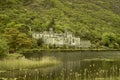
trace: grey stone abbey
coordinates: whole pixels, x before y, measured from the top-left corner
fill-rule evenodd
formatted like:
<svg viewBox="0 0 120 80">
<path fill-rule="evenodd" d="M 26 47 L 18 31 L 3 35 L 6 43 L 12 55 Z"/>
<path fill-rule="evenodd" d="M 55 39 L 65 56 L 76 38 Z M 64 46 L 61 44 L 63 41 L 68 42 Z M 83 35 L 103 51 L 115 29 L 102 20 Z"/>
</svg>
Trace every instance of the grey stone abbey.
<svg viewBox="0 0 120 80">
<path fill-rule="evenodd" d="M 38 39 L 42 39 L 44 42 L 44 44 L 51 46 L 64 47 L 62 46 L 73 47 L 80 48 L 81 47 L 85 47 L 86 48 L 91 46 L 91 44 L 89 40 L 81 40 L 80 37 L 78 37 L 74 36 L 71 32 L 65 30 L 63 34 L 62 32 L 60 33 L 55 33 L 51 27 L 49 30 L 50 31 L 38 32 L 34 32 L 32 35 L 33 38 Z"/>
</svg>

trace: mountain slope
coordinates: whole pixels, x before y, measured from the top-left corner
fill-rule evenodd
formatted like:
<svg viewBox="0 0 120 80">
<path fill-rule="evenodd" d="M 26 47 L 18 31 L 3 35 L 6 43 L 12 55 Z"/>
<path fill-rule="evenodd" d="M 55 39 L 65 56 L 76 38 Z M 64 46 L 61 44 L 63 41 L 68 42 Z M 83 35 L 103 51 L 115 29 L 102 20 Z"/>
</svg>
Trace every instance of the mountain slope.
<svg viewBox="0 0 120 80">
<path fill-rule="evenodd" d="M 66 28 L 71 31 L 77 36 L 79 36 L 83 39 L 87 39 L 92 41 L 93 42 L 101 44 L 102 38 L 103 40 L 103 35 L 107 33 L 114 34 L 115 34 L 116 37 L 119 37 L 120 32 L 120 1 L 118 0 L 18 0 L 5 0 L 1 2 L 0 3 L 1 10 L 0 13 L 0 21 L 1 19 L 0 26 L 0 31 L 3 32 L 3 30 L 7 27 L 12 27 L 19 28 L 23 32 L 28 33 L 30 27 L 31 27 L 33 31 L 41 31 L 48 30 L 49 27 L 53 27 L 56 32 L 63 32 Z"/>
</svg>

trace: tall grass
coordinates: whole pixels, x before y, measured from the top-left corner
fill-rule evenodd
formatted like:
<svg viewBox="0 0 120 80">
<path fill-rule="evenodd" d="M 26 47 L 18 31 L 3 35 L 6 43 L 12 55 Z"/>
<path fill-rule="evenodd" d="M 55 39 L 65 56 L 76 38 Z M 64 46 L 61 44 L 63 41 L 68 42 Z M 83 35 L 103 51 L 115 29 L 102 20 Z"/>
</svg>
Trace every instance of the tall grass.
<svg viewBox="0 0 120 80">
<path fill-rule="evenodd" d="M 18 70 L 26 69 L 35 68 L 46 67 L 58 64 L 60 62 L 58 61 L 54 58 L 48 57 L 43 57 L 43 58 L 39 60 L 31 59 L 31 60 L 23 58 L 17 59 L 10 59 L 6 60 L 6 59 L 0 61 L 0 70 L 11 70 L 20 69 Z"/>
<path fill-rule="evenodd" d="M 97 64 L 91 64 L 87 66 L 89 67 L 85 68 L 83 68 L 75 65 L 79 65 L 81 63 L 78 63 L 74 62 L 70 65 L 67 64 L 67 66 L 61 67 L 59 67 L 63 65 L 60 65 L 57 69 L 56 67 L 51 70 L 50 68 L 48 69 L 44 68 L 45 70 L 42 69 L 38 70 L 40 69 L 30 71 L 28 70 L 24 70 L 19 72 L 19 74 L 16 73 L 18 72 L 10 71 L 11 73 L 9 74 L 13 74 L 13 75 L 12 79 L 9 79 L 9 77 L 5 77 L 5 80 L 18 80 L 16 79 L 21 80 L 120 80 L 120 67 L 116 65 L 113 65 L 107 68 L 98 67 L 96 70 L 95 66 L 96 68 Z M 25 68 L 23 69 L 30 67 L 28 68 L 33 68 L 54 65 L 58 63 L 58 61 L 57 61 L 53 58 L 49 57 L 45 57 L 40 60 L 41 61 L 37 60 L 37 61 L 33 59 L 31 60 L 25 59 L 19 60 L 15 62 L 18 62 L 17 65 L 16 64 L 14 65 L 12 62 L 10 63 L 13 65 L 15 70 L 15 66 L 18 68 L 17 69 L 21 68 L 21 65 L 23 66 L 22 69 Z M 19 61 L 21 62 L 22 61 L 25 63 L 21 64 L 18 65 Z M 22 73 L 25 76 L 21 76 Z M 9 67 L 8 64 L 7 67 Z M 13 68 L 13 67 L 9 66 L 12 68 Z M 18 75 L 20 76 L 15 76 Z M 1 62 L 0 64 L 1 66 Z M 4 78 L 3 76 L 2 78 Z M 34 65 L 31 65 L 32 64 Z"/>
</svg>

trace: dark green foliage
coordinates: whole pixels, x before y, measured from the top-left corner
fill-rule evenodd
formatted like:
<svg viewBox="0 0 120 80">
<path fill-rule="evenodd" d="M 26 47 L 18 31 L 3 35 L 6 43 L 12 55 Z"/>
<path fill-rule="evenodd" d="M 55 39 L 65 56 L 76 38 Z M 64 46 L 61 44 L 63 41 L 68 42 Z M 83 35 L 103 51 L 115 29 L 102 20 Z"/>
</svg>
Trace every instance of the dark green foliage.
<svg viewBox="0 0 120 80">
<path fill-rule="evenodd" d="M 102 46 L 110 47 L 114 47 L 113 48 L 117 46 L 118 48 L 120 45 L 120 39 L 118 35 L 120 34 L 120 0 L 1 0 L 0 3 L 0 33 L 3 33 L 4 29 L 7 28 L 16 28 L 21 32 L 26 34 L 29 35 L 29 32 L 36 31 L 42 31 L 47 30 L 51 27 L 53 27 L 56 33 L 57 32 L 63 32 L 66 28 L 70 31 L 72 31 L 75 35 L 80 37 L 83 39 L 92 40 L 90 41 L 99 47 Z M 106 36 L 105 38 L 106 33 L 114 33 L 112 34 L 116 35 L 117 39 L 113 40 L 111 44 L 110 40 L 111 42 L 110 36 Z"/>
<path fill-rule="evenodd" d="M 41 38 L 37 40 L 37 45 L 42 47 L 44 43 L 43 38 L 42 40 Z"/>
<path fill-rule="evenodd" d="M 9 48 L 6 41 L 5 40 L 0 38 L 0 58 L 5 56 L 8 52 L 8 48 Z"/>
</svg>

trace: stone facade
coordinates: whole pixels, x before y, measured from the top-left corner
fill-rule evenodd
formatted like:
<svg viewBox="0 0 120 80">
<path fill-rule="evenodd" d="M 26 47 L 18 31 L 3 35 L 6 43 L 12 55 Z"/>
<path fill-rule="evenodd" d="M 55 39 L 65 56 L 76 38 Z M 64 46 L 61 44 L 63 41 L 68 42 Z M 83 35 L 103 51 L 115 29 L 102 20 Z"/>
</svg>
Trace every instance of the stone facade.
<svg viewBox="0 0 120 80">
<path fill-rule="evenodd" d="M 81 46 L 86 47 L 90 47 L 90 45 L 86 45 L 90 42 L 86 41 L 88 42 L 82 41 L 84 43 L 81 43 L 80 37 L 75 37 L 72 33 L 68 32 L 62 33 L 54 33 L 52 29 L 48 30 L 50 31 L 38 32 L 34 32 L 32 35 L 32 37 L 36 39 L 41 39 L 39 38 L 43 39 L 44 43 L 45 44 L 53 46 L 54 45 L 59 47 L 66 46 L 71 47 L 69 46 L 76 47 L 83 47 Z"/>
</svg>

